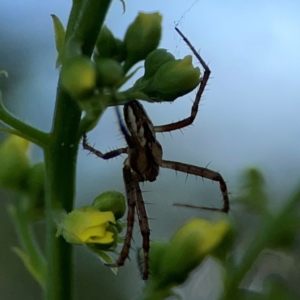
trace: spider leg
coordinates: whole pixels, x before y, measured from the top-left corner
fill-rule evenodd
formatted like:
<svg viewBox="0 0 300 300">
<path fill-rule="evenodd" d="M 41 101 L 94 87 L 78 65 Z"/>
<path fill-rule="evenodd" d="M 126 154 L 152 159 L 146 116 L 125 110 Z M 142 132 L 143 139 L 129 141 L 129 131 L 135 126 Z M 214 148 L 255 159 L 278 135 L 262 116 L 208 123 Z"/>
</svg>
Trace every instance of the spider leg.
<svg viewBox="0 0 300 300">
<path fill-rule="evenodd" d="M 113 158 L 122 154 L 126 154 L 127 152 L 127 148 L 121 148 L 107 152 L 108 153 L 103 153 L 89 145 L 87 141 L 87 137 L 85 133 L 83 135 L 83 147 L 84 149 L 89 151 L 99 157 L 106 160 Z"/>
<path fill-rule="evenodd" d="M 189 41 L 177 27 L 175 29 L 189 47 L 200 63 L 204 69 L 204 73 L 195 98 L 191 111 L 191 115 L 188 117 L 180 121 L 164 125 L 154 126 L 156 132 L 167 132 L 183 128 L 184 127 L 191 125 L 196 117 L 198 111 L 200 100 L 208 81 L 211 72 L 209 68 L 198 52 L 195 49 Z"/>
<path fill-rule="evenodd" d="M 116 267 L 123 266 L 127 257 L 128 257 L 131 245 L 131 240 L 132 238 L 134 225 L 135 209 L 137 201 L 137 189 L 138 183 L 134 181 L 131 172 L 130 168 L 126 166 L 124 166 L 123 171 L 123 175 L 126 191 L 128 209 L 127 216 L 127 228 L 126 232 L 125 239 L 121 252 L 118 259 L 115 264 L 106 264 L 106 266 L 112 267 Z"/>
<path fill-rule="evenodd" d="M 127 257 L 128 257 L 131 245 L 131 241 L 133 233 L 134 223 L 134 219 L 135 207 L 137 212 L 140 228 L 142 234 L 143 240 L 144 264 L 142 272 L 142 279 L 147 281 L 149 272 L 149 253 L 150 245 L 149 241 L 150 231 L 147 215 L 144 202 L 142 197 L 142 193 L 139 186 L 138 182 L 133 178 L 131 171 L 129 167 L 125 166 L 123 169 L 124 183 L 125 183 L 128 206 L 127 225 L 127 229 L 124 243 L 119 257 L 115 264 L 106 264 L 106 266 L 112 267 L 116 267 L 123 266 Z"/>
<path fill-rule="evenodd" d="M 143 239 L 143 242 L 142 246 L 144 257 L 144 265 L 142 271 L 142 277 L 143 281 L 148 279 L 149 269 L 149 260 L 150 238 L 150 229 L 146 210 L 145 205 L 140 188 L 138 182 L 137 184 L 137 191 L 136 189 L 137 194 L 136 209 L 138 217 L 139 223 L 140 228 Z"/>
<path fill-rule="evenodd" d="M 227 187 L 226 183 L 223 178 L 219 173 L 209 169 L 192 165 L 186 164 L 180 162 L 172 161 L 162 160 L 161 167 L 171 169 L 185 173 L 190 174 L 191 174 L 215 181 L 219 182 L 221 193 L 222 191 L 223 201 L 223 208 L 217 209 L 219 208 L 212 208 L 199 206 L 195 206 L 183 204 L 173 204 L 177 206 L 182 206 L 186 207 L 203 209 L 206 210 L 219 211 L 227 213 L 229 210 L 229 201 Z"/>
</svg>

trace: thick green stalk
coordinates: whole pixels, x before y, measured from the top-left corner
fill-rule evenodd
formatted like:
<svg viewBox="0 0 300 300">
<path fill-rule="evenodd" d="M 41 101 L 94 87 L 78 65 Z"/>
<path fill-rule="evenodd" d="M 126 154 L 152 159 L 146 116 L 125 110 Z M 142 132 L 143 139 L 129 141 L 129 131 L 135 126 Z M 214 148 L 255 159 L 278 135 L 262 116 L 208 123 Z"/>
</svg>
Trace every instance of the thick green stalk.
<svg viewBox="0 0 300 300">
<path fill-rule="evenodd" d="M 56 230 L 53 220 L 53 210 L 62 208 L 68 212 L 72 210 L 75 193 L 75 182 L 76 162 L 78 147 L 78 136 L 77 132 L 81 113 L 74 100 L 60 90 L 58 93 L 56 111 L 54 123 L 58 128 L 52 132 L 49 146 L 45 151 L 46 187 L 46 209 L 47 213 L 46 217 L 47 227 L 47 253 L 48 271 L 47 278 L 46 299 L 71 299 L 72 291 L 72 246 L 64 241 L 61 237 L 55 238 Z M 59 123 L 61 129 L 59 130 Z"/>
<path fill-rule="evenodd" d="M 53 220 L 53 212 L 57 209 L 62 208 L 68 212 L 72 210 L 74 201 L 75 191 L 76 169 L 76 164 L 79 140 L 79 125 L 81 116 L 81 112 L 76 102 L 65 92 L 58 86 L 57 98 L 52 130 L 49 143 L 44 152 L 45 157 L 46 177 L 46 204 L 47 240 L 46 244 L 48 269 L 46 291 L 45 299 L 52 300 L 72 299 L 72 246 L 68 244 L 61 238 L 55 238 L 56 229 Z M 105 0 L 74 0 L 66 32 L 65 59 L 80 54 L 91 56 L 98 35 L 111 1 Z"/>
</svg>

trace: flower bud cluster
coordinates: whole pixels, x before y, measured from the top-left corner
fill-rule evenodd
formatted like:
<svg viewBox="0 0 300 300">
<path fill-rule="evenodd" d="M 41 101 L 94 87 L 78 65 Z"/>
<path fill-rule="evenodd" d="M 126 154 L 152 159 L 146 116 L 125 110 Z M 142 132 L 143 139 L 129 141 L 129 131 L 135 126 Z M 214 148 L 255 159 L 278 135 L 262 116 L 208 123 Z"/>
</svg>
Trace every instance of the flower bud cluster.
<svg viewBox="0 0 300 300">
<path fill-rule="evenodd" d="M 129 79 L 124 76 L 132 66 L 138 62 L 145 59 L 150 52 L 157 48 L 161 37 L 161 24 L 162 16 L 158 13 L 140 13 L 127 30 L 123 41 L 115 37 L 107 27 L 103 25 L 97 40 L 93 61 L 87 57 L 79 55 L 71 58 L 64 62 L 61 73 L 60 82 L 63 88 L 74 98 L 78 101 L 86 101 L 96 95 L 107 94 L 107 90 L 116 90 Z"/>
</svg>

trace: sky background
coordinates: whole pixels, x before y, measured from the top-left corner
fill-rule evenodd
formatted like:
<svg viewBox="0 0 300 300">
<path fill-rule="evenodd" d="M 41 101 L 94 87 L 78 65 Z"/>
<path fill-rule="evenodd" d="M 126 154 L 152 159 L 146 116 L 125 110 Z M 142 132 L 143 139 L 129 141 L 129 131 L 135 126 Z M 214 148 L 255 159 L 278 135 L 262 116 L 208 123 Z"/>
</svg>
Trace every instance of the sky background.
<svg viewBox="0 0 300 300">
<path fill-rule="evenodd" d="M 140 0 L 127 2 L 125 15 L 120 1 L 114 1 L 106 23 L 116 37 L 123 39 L 126 28 L 136 16 L 138 11 L 149 12 L 159 11 L 163 16 L 163 33 L 160 47 L 167 49 L 179 59 L 192 52 L 173 29 L 176 24 L 208 63 L 212 72 L 212 77 L 202 99 L 199 113 L 193 125 L 181 131 L 157 136 L 164 149 L 164 158 L 202 166 L 209 164 L 209 168 L 220 172 L 228 183 L 229 190 L 234 196 L 237 192 L 243 170 L 251 166 L 257 166 L 262 170 L 270 187 L 275 206 L 284 201 L 286 193 L 294 188 L 300 179 L 300 130 L 299 121 L 300 103 L 299 99 L 300 39 L 300 2 L 296 0 L 210 1 L 176 1 Z M 46 131 L 50 131 L 54 106 L 58 72 L 55 68 L 56 52 L 54 42 L 51 14 L 56 14 L 66 26 L 72 1 L 53 0 L 49 1 L 34 0 L 0 1 L 0 68 L 9 72 L 9 79 L 0 78 L 0 86 L 6 106 L 23 120 Z M 215 206 L 222 205 L 218 185 L 191 177 L 186 181 L 186 176 L 167 170 L 162 170 L 157 182 L 143 185 L 145 200 L 154 204 L 148 207 L 149 215 L 156 219 L 151 222 L 153 238 L 168 238 L 176 228 L 184 223 L 188 218 L 203 213 L 171 207 L 173 202 L 202 203 Z M 105 162 L 80 150 L 78 168 L 77 206 L 88 204 L 102 191 L 112 189 L 124 192 L 121 169 L 124 157 Z M 124 146 L 124 141 L 118 130 L 114 111 L 108 108 L 98 126 L 89 135 L 89 141 L 102 151 Z M 170 104 L 143 104 L 154 124 L 163 124 L 187 117 L 196 93 L 192 92 L 187 96 L 183 97 Z M 133 285 L 138 277 L 134 262 L 119 273 L 125 277 L 134 272 Z M 32 152 L 34 162 L 42 159 L 42 152 L 35 147 Z M 82 250 L 78 250 L 80 257 L 87 254 Z M 94 263 L 94 256 L 88 260 Z M 194 59 L 195 66 L 200 64 Z M 127 296 L 132 292 L 129 287 Z"/>
</svg>

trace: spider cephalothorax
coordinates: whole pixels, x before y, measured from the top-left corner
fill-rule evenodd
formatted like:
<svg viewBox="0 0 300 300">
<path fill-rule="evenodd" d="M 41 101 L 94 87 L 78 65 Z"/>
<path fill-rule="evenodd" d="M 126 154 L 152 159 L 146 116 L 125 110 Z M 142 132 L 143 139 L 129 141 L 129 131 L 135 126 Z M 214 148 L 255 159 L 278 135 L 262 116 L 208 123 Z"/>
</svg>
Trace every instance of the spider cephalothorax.
<svg viewBox="0 0 300 300">
<path fill-rule="evenodd" d="M 222 212 L 228 213 L 229 209 L 229 202 L 227 188 L 226 184 L 222 176 L 218 172 L 205 168 L 174 161 L 169 161 L 162 159 L 163 152 L 160 144 L 156 139 L 156 132 L 168 132 L 182 128 L 192 124 L 197 114 L 200 100 L 210 75 L 210 70 L 199 54 L 181 32 L 178 28 L 175 28 L 193 52 L 205 70 L 193 104 L 190 116 L 182 120 L 177 122 L 159 126 L 154 126 L 141 104 L 135 100 L 131 100 L 124 105 L 124 116 L 126 127 L 123 123 L 118 108 L 117 112 L 120 128 L 127 142 L 127 147 L 114 150 L 104 154 L 90 146 L 87 142 L 86 136 L 84 134 L 83 145 L 84 149 L 88 150 L 98 156 L 104 159 L 109 159 L 117 156 L 121 154 L 127 154 L 128 156 L 125 160 L 123 170 L 123 176 L 125 185 L 128 208 L 127 219 L 127 225 L 125 241 L 116 264 L 109 266 L 122 266 L 127 258 L 129 253 L 133 230 L 135 214 L 136 211 L 143 240 L 144 266 L 142 272 L 142 276 L 145 281 L 148 277 L 149 269 L 149 253 L 150 245 L 149 240 L 150 232 L 146 210 L 141 191 L 139 186 L 139 182 L 156 180 L 160 167 L 171 169 L 189 174 L 191 174 L 215 181 L 219 183 L 223 199 L 223 208 L 214 208 L 181 204 L 175 204 L 182 206 Z"/>
</svg>

